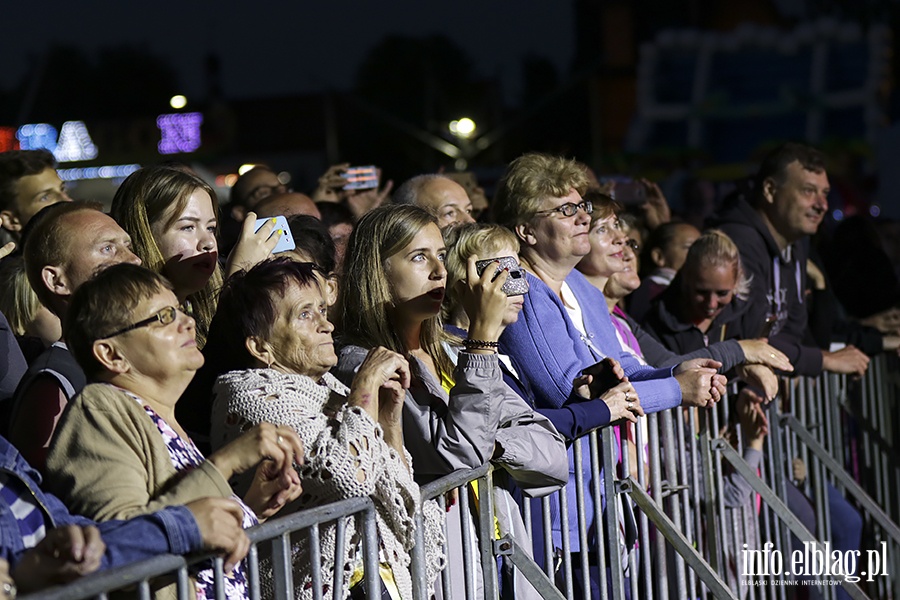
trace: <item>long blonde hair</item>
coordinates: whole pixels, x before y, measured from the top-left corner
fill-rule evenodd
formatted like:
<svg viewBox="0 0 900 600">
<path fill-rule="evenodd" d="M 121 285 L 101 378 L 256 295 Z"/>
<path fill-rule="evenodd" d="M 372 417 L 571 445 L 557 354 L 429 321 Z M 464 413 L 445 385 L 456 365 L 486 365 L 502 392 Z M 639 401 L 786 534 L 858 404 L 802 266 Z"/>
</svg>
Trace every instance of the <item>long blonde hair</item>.
<svg viewBox="0 0 900 600">
<path fill-rule="evenodd" d="M 421 230 L 437 221 L 428 212 L 410 205 L 388 205 L 369 211 L 357 224 L 348 242 L 338 305 L 342 341 L 368 348 L 382 346 L 406 356 L 410 352 L 391 321 L 389 309 L 393 306 L 393 293 L 386 272 L 386 260 L 406 247 Z M 454 366 L 440 343 L 454 339 L 444 332 L 440 314 L 423 321 L 420 334 L 420 345 L 433 360 L 440 376 L 450 376 Z"/>
<path fill-rule="evenodd" d="M 111 209 L 111 217 L 131 236 L 133 252 L 141 258 L 143 266 L 162 274 L 165 260 L 153 235 L 151 225 L 162 221 L 169 212 L 171 222 L 164 223 L 167 228 L 183 212 L 192 193 L 197 189 L 203 189 L 210 197 L 215 215 L 218 220 L 218 205 L 216 193 L 205 181 L 187 171 L 163 166 L 153 166 L 140 169 L 127 177 L 116 192 Z M 210 323 L 215 313 L 217 296 L 224 279 L 221 267 L 217 264 L 211 277 L 203 289 L 188 296 L 185 302 L 196 322 L 198 346 L 202 347 L 205 343 Z"/>
<path fill-rule="evenodd" d="M 0 269 L 0 310 L 7 318 L 11 329 L 15 335 L 22 336 L 26 334 L 28 327 L 35 318 L 42 305 L 39 299 L 29 283 L 25 270 L 24 259 L 20 256 L 14 256 L 3 259 Z"/>
</svg>

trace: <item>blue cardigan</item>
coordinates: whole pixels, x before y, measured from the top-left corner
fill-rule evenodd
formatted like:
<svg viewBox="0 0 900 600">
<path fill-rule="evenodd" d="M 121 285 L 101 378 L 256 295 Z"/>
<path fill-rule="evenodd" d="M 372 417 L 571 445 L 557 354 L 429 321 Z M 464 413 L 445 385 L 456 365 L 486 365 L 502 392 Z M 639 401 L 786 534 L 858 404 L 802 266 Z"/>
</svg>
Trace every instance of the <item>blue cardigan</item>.
<svg viewBox="0 0 900 600">
<path fill-rule="evenodd" d="M 561 300 L 544 282 L 529 273 L 525 274 L 531 287 L 529 293 L 524 296 L 524 306 L 517 322 L 507 327 L 500 339 L 500 350 L 511 357 L 520 378 L 526 381 L 533 392 L 537 407 L 558 408 L 569 402 L 582 400 L 572 393 L 573 380 L 580 375 L 583 369 L 608 356 L 618 360 L 635 388 L 645 412 L 650 413 L 672 408 L 682 403 L 680 386 L 673 376 L 671 367 L 658 369 L 643 365 L 630 353 L 621 349 L 603 294 L 574 269 L 566 279 L 582 310 L 587 338 L 581 334 L 571 321 Z"/>
<path fill-rule="evenodd" d="M 618 359 L 635 388 L 646 412 L 655 412 L 675 407 L 681 403 L 680 386 L 672 375 L 672 368 L 657 369 L 643 365 L 629 353 L 622 350 L 612 324 L 604 295 L 575 270 L 565 279 L 581 307 L 587 338 L 576 329 L 559 297 L 539 279 L 527 272 L 530 291 L 524 298 L 524 306 L 517 322 L 507 327 L 500 339 L 500 351 L 509 355 L 520 377 L 532 392 L 537 407 L 557 409 L 582 403 L 585 409 L 591 405 L 572 392 L 573 380 L 587 367 L 608 356 Z M 568 450 L 570 476 L 567 486 L 568 521 L 572 551 L 580 550 L 575 490 L 575 473 L 577 467 L 582 472 L 587 493 L 584 497 L 590 548 L 598 543 L 594 526 L 594 503 L 587 436 L 574 443 L 582 443 L 584 462 L 576 467 L 572 448 Z M 552 495 L 550 504 L 553 544 L 561 548 L 562 527 L 558 495 Z M 535 556 L 543 556 L 541 547 L 541 535 L 535 535 Z M 533 511 L 533 525 L 540 529 L 541 510 Z M 608 425 L 609 414 L 606 410 L 605 418 Z M 600 498 L 601 505 L 605 507 L 605 500 Z"/>
</svg>

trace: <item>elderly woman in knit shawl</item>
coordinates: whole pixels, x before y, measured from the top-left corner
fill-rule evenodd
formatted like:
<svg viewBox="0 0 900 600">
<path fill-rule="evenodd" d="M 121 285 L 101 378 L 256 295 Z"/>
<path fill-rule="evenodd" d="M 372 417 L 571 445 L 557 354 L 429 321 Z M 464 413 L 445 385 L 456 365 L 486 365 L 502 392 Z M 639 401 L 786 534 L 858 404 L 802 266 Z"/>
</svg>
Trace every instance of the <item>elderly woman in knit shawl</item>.
<svg viewBox="0 0 900 600">
<path fill-rule="evenodd" d="M 441 568 L 442 514 L 433 502 L 421 507 L 419 489 L 412 479 L 411 458 L 403 446 L 401 410 L 410 378 L 408 362 L 400 355 L 380 347 L 371 350 L 350 390 L 328 372 L 337 362 L 324 292 L 311 265 L 282 258 L 266 261 L 230 279 L 221 292 L 217 314 L 211 326 L 209 344 L 217 344 L 228 357 L 219 366 L 227 371 L 214 385 L 211 442 L 214 448 L 226 443 L 257 422 L 270 422 L 294 427 L 307 449 L 307 461 L 301 472 L 304 492 L 298 501 L 303 508 L 351 497 L 370 496 L 376 504 L 382 581 L 388 590 L 406 600 L 413 596 L 408 557 L 414 542 L 414 514 L 424 509 L 429 584 Z M 331 596 L 332 571 L 338 567 L 344 574 L 344 596 L 359 577 L 362 556 L 352 520 L 347 523 L 349 543 L 342 557 L 335 558 L 333 526 L 322 531 L 322 564 L 313 566 L 303 545 L 294 548 L 295 592 L 301 598 L 312 597 L 311 570 L 317 568 L 323 571 L 323 595 Z M 369 591 L 368 597 L 376 597 L 379 591 Z"/>
</svg>

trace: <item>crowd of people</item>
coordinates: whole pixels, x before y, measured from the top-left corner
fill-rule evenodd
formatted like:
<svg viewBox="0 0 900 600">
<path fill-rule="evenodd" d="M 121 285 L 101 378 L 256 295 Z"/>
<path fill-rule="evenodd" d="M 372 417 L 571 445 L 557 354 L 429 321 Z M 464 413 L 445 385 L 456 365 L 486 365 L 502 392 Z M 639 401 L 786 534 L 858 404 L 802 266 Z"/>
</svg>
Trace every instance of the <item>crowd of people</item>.
<svg viewBox="0 0 900 600">
<path fill-rule="evenodd" d="M 497 533 L 518 539 L 540 564 L 546 555 L 544 528 L 557 554 L 568 536 L 572 553 L 602 543 L 592 519 L 607 505 L 603 492 L 585 497 L 586 522 L 580 525 L 573 483 L 592 479 L 590 464 L 575 464 L 574 444 L 590 455 L 584 432 L 677 407 L 707 409 L 725 397 L 729 379 L 741 389 L 732 398 L 745 436 L 744 459 L 759 466 L 767 430 L 766 405 L 779 394 L 779 375 L 864 374 L 871 355 L 900 348 L 900 285 L 889 261 L 877 295 L 862 303 L 842 297 L 855 291 L 830 280 L 845 265 L 838 254 L 822 261 L 811 243 L 829 208 L 825 156 L 809 146 L 787 143 L 771 151 L 752 178 L 726 199 L 703 233 L 672 214 L 658 185 L 639 179 L 646 201 L 628 212 L 615 199 L 615 183 L 600 184 L 588 166 L 570 159 L 532 152 L 512 160 L 488 203 L 481 188 L 466 189 L 444 174 L 421 174 L 399 185 L 347 190 L 346 164 L 331 167 L 308 196 L 290 189 L 262 164 L 239 176 L 226 202 L 187 165 L 145 166 L 122 181 L 108 213 L 89 198 L 72 199 L 45 150 L 0 153 L 0 226 L 9 243 L 0 250 L 0 422 L 2 537 L 0 596 L 33 590 L 162 553 L 217 552 L 225 557 L 227 598 L 248 597 L 245 529 L 272 517 L 350 497 L 368 496 L 375 502 L 382 590 L 364 590 L 362 550 L 353 519 L 347 520 L 346 546 L 337 552 L 334 526 L 322 528 L 318 565 L 307 542 L 296 542 L 292 554 L 296 595 L 311 599 L 314 579 L 331 596 L 334 569 L 340 569 L 343 596 L 412 599 L 410 558 L 420 514 L 429 587 L 445 569 L 451 578 L 460 567 L 444 551 L 460 539 L 435 501 L 422 502 L 418 486 L 458 470 L 494 463 Z M 834 548 L 859 549 L 862 517 L 836 488 L 828 489 Z M 504 598 L 541 597 L 510 563 L 502 563 L 499 581 Z M 603 565 L 591 564 L 589 575 L 573 577 L 578 598 L 600 598 Z M 549 522 L 534 504 L 531 546 L 520 507 L 565 487 L 567 493 L 551 495 Z M 726 481 L 725 505 L 734 508 L 748 502 L 750 486 L 735 474 Z M 788 486 L 791 509 L 815 531 L 813 507 L 797 486 Z M 192 593 L 210 597 L 216 581 L 210 564 L 192 570 Z M 886 254 L 870 239 L 868 264 L 884 264 Z M 271 566 L 262 565 L 263 585 L 272 594 Z M 175 585 L 155 588 L 156 597 L 175 597 Z M 275 252 L 286 235 L 293 247 Z"/>
</svg>

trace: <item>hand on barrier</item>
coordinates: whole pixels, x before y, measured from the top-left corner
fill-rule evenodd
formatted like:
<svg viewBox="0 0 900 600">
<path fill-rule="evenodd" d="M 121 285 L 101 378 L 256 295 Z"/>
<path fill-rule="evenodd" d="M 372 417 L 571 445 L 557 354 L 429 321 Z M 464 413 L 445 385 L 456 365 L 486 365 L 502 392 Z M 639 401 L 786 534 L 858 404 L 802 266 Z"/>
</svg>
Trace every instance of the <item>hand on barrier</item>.
<svg viewBox="0 0 900 600">
<path fill-rule="evenodd" d="M 766 403 L 770 402 L 777 396 L 779 389 L 779 382 L 778 377 L 769 367 L 759 364 L 743 365 L 738 368 L 738 372 L 747 384 L 755 388 L 764 395 L 759 399 Z"/>
<path fill-rule="evenodd" d="M 704 408 L 716 404 L 712 393 L 713 387 L 712 377 L 717 374 L 714 369 L 706 368 L 694 368 L 677 373 L 675 377 L 680 386 L 682 395 L 682 404 Z"/>
<path fill-rule="evenodd" d="M 205 498 L 187 504 L 197 523 L 205 549 L 223 554 L 225 559 L 225 572 L 230 573 L 233 569 L 246 555 L 250 547 L 250 541 L 242 527 L 242 510 L 238 503 L 231 499 L 219 498 Z"/>
<path fill-rule="evenodd" d="M 765 365 L 773 369 L 788 372 L 793 372 L 793 367 L 785 354 L 768 344 L 766 339 L 754 339 L 750 340 L 739 340 L 738 342 L 745 356 L 745 364 L 758 364 Z"/>
<path fill-rule="evenodd" d="M 723 366 L 721 362 L 707 358 L 698 358 L 685 361 L 676 366 L 673 372 L 676 376 L 681 373 L 690 370 L 701 368 L 709 369 L 716 371 Z"/>
<path fill-rule="evenodd" d="M 685 361 L 676 366 L 673 372 L 681 388 L 683 404 L 700 407 L 712 406 L 726 394 L 725 386 L 728 380 L 722 375 L 718 375 L 717 370 L 723 365 L 718 361 L 706 358 L 698 358 Z"/>
<path fill-rule="evenodd" d="M 100 566 L 106 547 L 97 528 L 93 526 L 80 527 L 74 524 L 49 530 L 45 538 L 36 546 L 26 553 L 13 571 L 13 576 L 22 592 L 32 591 L 48 586 L 66 583 L 96 571 Z"/>
<path fill-rule="evenodd" d="M 713 403 L 719 402 L 726 394 L 727 379 L 724 375 L 716 373 L 711 378 L 710 392 Z"/>
<path fill-rule="evenodd" d="M 642 416 L 645 414 L 637 394 L 632 384 L 626 381 L 619 384 L 603 393 L 600 397 L 607 405 L 610 411 L 610 421 L 613 422 L 622 419 L 626 419 L 632 422 L 636 422 L 638 416 Z"/>
<path fill-rule="evenodd" d="M 868 356 L 854 346 L 850 345 L 834 352 L 822 351 L 823 359 L 823 370 L 840 374 L 856 375 L 861 376 L 866 372 L 870 360 Z"/>
</svg>

